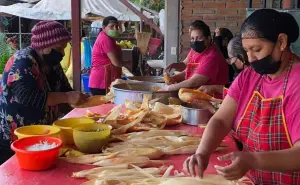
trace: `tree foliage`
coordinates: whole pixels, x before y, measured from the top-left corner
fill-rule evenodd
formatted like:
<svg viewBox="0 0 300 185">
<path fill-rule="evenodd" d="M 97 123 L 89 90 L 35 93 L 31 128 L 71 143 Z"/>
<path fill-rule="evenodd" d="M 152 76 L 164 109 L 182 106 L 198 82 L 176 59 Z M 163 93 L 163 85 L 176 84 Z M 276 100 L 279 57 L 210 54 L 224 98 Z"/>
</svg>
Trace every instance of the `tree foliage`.
<svg viewBox="0 0 300 185">
<path fill-rule="evenodd" d="M 160 10 L 165 8 L 165 0 L 159 0 L 159 3 L 156 3 L 152 0 L 129 0 L 132 2 L 136 4 L 139 4 L 148 8 L 155 11 L 159 12 Z"/>
<path fill-rule="evenodd" d="M 15 50 L 12 45 L 7 43 L 7 38 L 5 34 L 4 33 L 0 33 L 0 74 L 2 74 L 6 63 L 11 56 L 15 53 Z"/>
</svg>

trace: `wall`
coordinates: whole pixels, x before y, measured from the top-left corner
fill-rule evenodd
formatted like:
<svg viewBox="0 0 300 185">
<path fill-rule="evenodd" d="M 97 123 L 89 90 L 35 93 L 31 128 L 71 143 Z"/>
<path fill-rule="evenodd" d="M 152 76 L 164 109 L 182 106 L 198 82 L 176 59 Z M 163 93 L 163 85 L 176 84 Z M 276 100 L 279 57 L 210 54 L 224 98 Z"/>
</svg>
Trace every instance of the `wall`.
<svg viewBox="0 0 300 185">
<path fill-rule="evenodd" d="M 246 12 L 247 0 L 181 0 L 180 9 L 180 40 L 179 38 L 180 46 L 180 57 L 181 59 L 185 58 L 187 54 L 190 49 L 190 44 L 189 46 L 190 39 L 188 31 L 190 25 L 193 21 L 198 19 L 202 20 L 210 26 L 212 33 L 216 27 L 224 27 L 230 29 L 234 34 L 238 32 L 242 23 L 246 16 Z M 253 0 L 253 7 L 262 7 L 262 0 Z"/>
</svg>

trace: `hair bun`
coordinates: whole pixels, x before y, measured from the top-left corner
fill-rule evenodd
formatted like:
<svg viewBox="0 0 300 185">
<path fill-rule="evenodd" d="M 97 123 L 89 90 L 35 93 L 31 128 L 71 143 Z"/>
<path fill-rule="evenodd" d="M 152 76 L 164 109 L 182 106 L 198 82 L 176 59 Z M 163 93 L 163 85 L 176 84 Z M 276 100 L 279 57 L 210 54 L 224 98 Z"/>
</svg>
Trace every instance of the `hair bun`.
<svg viewBox="0 0 300 185">
<path fill-rule="evenodd" d="M 284 29 L 286 34 L 287 34 L 289 42 L 291 43 L 295 42 L 298 39 L 299 35 L 299 26 L 297 22 L 294 17 L 290 14 L 286 12 L 281 12 L 282 21 L 283 25 L 283 29 Z"/>
</svg>

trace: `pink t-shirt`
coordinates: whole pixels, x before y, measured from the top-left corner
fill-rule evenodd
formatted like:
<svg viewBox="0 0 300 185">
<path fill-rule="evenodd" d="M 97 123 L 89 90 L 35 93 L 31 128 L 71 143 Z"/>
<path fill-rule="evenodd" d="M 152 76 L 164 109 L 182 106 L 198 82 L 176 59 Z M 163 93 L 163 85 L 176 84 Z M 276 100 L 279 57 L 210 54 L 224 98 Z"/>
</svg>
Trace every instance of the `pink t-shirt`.
<svg viewBox="0 0 300 185">
<path fill-rule="evenodd" d="M 112 63 L 107 55 L 107 53 L 112 52 L 121 52 L 120 46 L 116 45 L 116 41 L 108 36 L 103 30 L 102 32 L 100 32 L 95 43 L 93 47 L 92 54 L 92 65 L 91 72 L 89 80 L 89 87 L 92 88 L 106 89 L 105 78 L 105 71 L 104 66 Z"/>
<path fill-rule="evenodd" d="M 188 62 L 193 62 L 191 63 L 199 62 L 199 64 L 195 71 L 195 74 L 197 74 L 205 76 L 209 78 L 210 79 L 207 85 L 224 85 L 229 83 L 229 72 L 228 65 L 226 61 L 221 52 L 217 46 L 213 44 L 203 52 L 201 53 L 195 52 L 192 48 L 188 54 L 189 60 Z"/>
<path fill-rule="evenodd" d="M 283 108 L 286 120 L 287 126 L 291 139 L 293 143 L 297 142 L 300 138 L 300 100 L 300 87 L 299 83 L 300 75 L 300 63 L 294 64 L 288 80 L 287 88 L 283 102 Z M 254 71 L 251 67 L 248 67 L 235 79 L 228 92 L 228 95 L 237 101 L 238 104 L 236 116 L 234 122 L 234 128 L 236 128 L 238 122 L 241 118 L 244 111 L 261 77 L 261 76 Z M 286 74 L 281 76 L 274 79 L 273 80 L 266 76 L 263 79 L 261 83 L 261 88 L 259 92 L 266 98 L 274 98 L 282 95 L 283 89 L 284 81 Z"/>
</svg>

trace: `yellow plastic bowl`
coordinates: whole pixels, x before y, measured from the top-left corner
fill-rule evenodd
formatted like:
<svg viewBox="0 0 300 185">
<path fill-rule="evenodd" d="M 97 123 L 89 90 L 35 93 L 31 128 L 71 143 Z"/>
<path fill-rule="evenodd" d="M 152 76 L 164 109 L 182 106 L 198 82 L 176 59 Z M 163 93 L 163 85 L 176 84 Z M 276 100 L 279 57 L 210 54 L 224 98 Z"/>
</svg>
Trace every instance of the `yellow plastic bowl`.
<svg viewBox="0 0 300 185">
<path fill-rule="evenodd" d="M 68 119 L 63 119 L 55 121 L 53 124 L 55 126 L 61 129 L 61 138 L 63 142 L 65 145 L 69 145 L 74 144 L 73 135 L 73 127 L 80 124 L 91 124 L 95 122 L 95 120 L 87 118 L 66 118 Z"/>
<path fill-rule="evenodd" d="M 37 136 L 52 136 L 58 138 L 60 138 L 60 134 L 61 130 L 60 128 L 49 125 L 31 125 L 29 126 L 25 126 L 18 128 L 14 131 L 14 134 L 20 139 L 28 137 Z"/>
<path fill-rule="evenodd" d="M 103 124 L 91 124 L 87 125 L 85 124 L 83 125 L 78 125 L 74 127 L 73 134 L 75 144 L 81 152 L 86 153 L 99 153 L 101 152 L 104 145 L 108 143 L 111 131 L 111 127 L 109 125 Z M 92 130 L 102 129 L 99 131 L 94 131 Z"/>
</svg>

